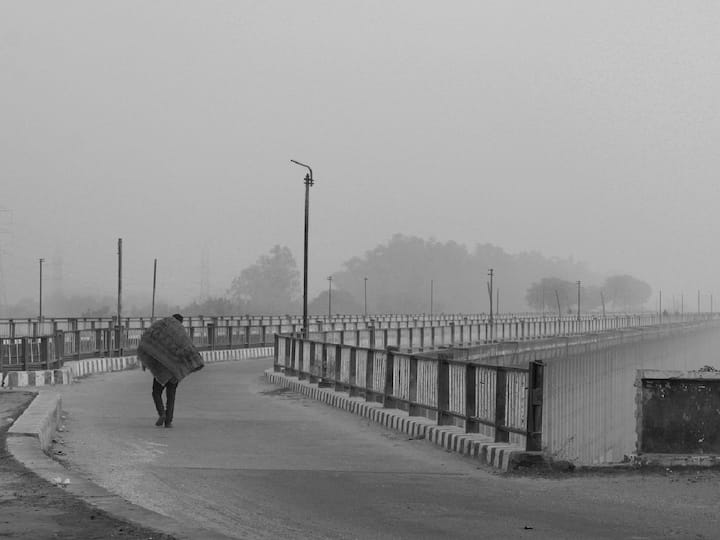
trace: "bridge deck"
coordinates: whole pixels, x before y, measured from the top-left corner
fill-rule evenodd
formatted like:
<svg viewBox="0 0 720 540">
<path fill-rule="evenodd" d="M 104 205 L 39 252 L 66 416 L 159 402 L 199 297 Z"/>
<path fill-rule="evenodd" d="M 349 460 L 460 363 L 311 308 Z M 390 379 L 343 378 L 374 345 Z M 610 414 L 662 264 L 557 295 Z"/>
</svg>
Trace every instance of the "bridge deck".
<svg viewBox="0 0 720 540">
<path fill-rule="evenodd" d="M 360 418 L 266 384 L 261 375 L 271 359 L 214 364 L 183 381 L 178 389 L 174 429 L 155 428 L 150 375 L 139 370 L 93 376 L 74 385 L 54 388 L 62 392 L 67 416 L 62 448 L 73 468 L 85 470 L 95 482 L 132 501 L 194 527 L 203 526 L 236 538 L 526 538 L 529 531 L 535 538 L 596 538 L 665 537 L 670 530 L 678 537 L 716 534 L 718 514 L 708 512 L 707 502 L 716 500 L 710 489 L 716 480 L 692 485 L 659 475 L 637 480 L 636 476 L 576 477 L 571 479 L 507 478 L 477 467 L 477 463 L 380 427 Z"/>
</svg>

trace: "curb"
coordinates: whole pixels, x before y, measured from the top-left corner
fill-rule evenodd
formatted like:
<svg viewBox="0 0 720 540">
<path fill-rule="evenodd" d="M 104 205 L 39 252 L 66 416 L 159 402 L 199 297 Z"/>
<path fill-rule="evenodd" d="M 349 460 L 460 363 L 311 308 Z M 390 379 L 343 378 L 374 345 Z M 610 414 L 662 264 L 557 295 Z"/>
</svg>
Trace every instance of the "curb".
<svg viewBox="0 0 720 540">
<path fill-rule="evenodd" d="M 438 426 L 433 420 L 423 417 L 409 416 L 407 412 L 397 409 L 385 409 L 381 403 L 366 402 L 364 398 L 352 397 L 336 392 L 330 388 L 321 388 L 316 384 L 267 369 L 264 373 L 268 381 L 332 406 L 369 419 L 388 428 L 405 433 L 414 438 L 426 440 L 449 451 L 468 456 L 504 472 L 512 470 L 516 463 L 524 461 L 524 456 L 535 453 L 525 451 L 522 447 L 506 443 L 497 443 L 490 437 L 478 434 L 467 434 L 462 428 L 455 426 Z"/>
<path fill-rule="evenodd" d="M 71 384 L 73 380 L 91 374 L 113 372 L 137 368 L 139 363 L 136 355 L 117 357 L 105 357 L 66 361 L 63 368 L 52 370 L 22 371 L 11 371 L 7 372 L 2 385 L 7 388 L 13 388 L 47 386 L 59 384 Z M 201 351 L 202 358 L 206 364 L 223 361 L 234 361 L 271 356 L 274 352 L 274 347 L 258 347 L 253 348 Z"/>
<path fill-rule="evenodd" d="M 12 438 L 27 437 L 38 440 L 40 449 L 44 452 L 48 450 L 52 443 L 52 437 L 60 421 L 61 409 L 61 398 L 59 394 L 42 392 L 38 394 L 23 413 L 8 430 L 7 434 L 8 446 Z"/>
<path fill-rule="evenodd" d="M 59 479 L 66 479 L 62 483 L 62 488 L 87 503 L 121 519 L 169 534 L 180 540 L 194 540 L 200 538 L 208 540 L 230 540 L 227 536 L 207 529 L 189 528 L 172 519 L 132 503 L 96 484 L 76 472 L 67 469 L 46 454 L 52 444 L 53 436 L 61 420 L 62 401 L 60 394 L 44 391 L 38 393 L 27 408 L 8 429 L 6 444 L 8 452 L 18 461 L 42 478 L 53 484 Z M 125 357 L 91 359 L 67 362 L 72 365 L 56 371 L 63 371 L 62 384 L 69 384 L 76 377 L 97 373 L 135 368 L 138 364 L 135 356 Z M 273 355 L 274 347 L 201 352 L 206 363 L 250 359 Z M 42 380 L 43 384 L 34 386 L 44 386 L 44 376 L 21 377 L 16 380 L 23 381 Z M 23 374 L 41 372 L 13 372 Z"/>
</svg>

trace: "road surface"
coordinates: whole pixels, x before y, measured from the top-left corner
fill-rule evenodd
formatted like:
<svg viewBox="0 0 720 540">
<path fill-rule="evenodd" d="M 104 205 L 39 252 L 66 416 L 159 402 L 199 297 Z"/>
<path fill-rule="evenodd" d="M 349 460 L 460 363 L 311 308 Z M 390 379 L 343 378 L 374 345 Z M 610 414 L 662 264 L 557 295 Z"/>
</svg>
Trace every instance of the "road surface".
<svg viewBox="0 0 720 540">
<path fill-rule="evenodd" d="M 454 538 L 591 539 L 720 538 L 718 473 L 578 475 L 555 478 L 503 476 L 475 462 L 399 433 L 388 431 L 364 419 L 265 383 L 261 372 L 272 364 L 269 359 L 212 364 L 181 382 L 178 389 L 173 429 L 154 427 L 156 417 L 151 398 L 151 374 L 138 370 L 92 376 L 62 389 L 67 431 L 58 434 L 64 444 L 57 445 L 73 468 L 89 473 L 95 482 L 129 500 L 190 526 L 209 528 L 233 538 L 272 539 L 383 539 Z"/>
</svg>

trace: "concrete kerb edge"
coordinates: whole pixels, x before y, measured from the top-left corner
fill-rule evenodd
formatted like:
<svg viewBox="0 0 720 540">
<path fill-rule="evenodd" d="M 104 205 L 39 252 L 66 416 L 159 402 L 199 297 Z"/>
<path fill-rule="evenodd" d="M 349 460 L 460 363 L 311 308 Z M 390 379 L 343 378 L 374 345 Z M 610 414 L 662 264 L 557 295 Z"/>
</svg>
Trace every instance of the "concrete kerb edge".
<svg viewBox="0 0 720 540">
<path fill-rule="evenodd" d="M 204 529 L 189 529 L 172 519 L 131 503 L 121 497 L 110 492 L 75 473 L 66 469 L 47 454 L 52 444 L 54 435 L 61 420 L 62 402 L 59 394 L 45 391 L 38 393 L 23 414 L 19 416 L 8 430 L 7 450 L 14 458 L 39 476 L 52 483 L 58 477 L 69 480 L 68 484 L 61 485 L 74 495 L 88 503 L 124 520 L 173 535 L 180 540 L 202 538 L 209 540 L 228 540 L 227 536 Z M 74 362 L 85 362 L 73 371 L 72 366 L 63 369 L 76 376 L 135 368 L 138 364 L 135 356 L 110 359 L 89 359 Z M 272 355 L 274 349 L 270 347 L 249 349 L 237 349 L 237 354 L 214 354 L 219 351 L 205 351 L 204 360 L 209 363 L 231 360 L 241 360 Z"/>
<path fill-rule="evenodd" d="M 489 466 L 507 472 L 519 461 L 523 461 L 520 457 L 529 453 L 519 446 L 506 443 L 495 443 L 490 438 L 477 434 L 467 434 L 460 428 L 453 426 L 439 426 L 433 421 L 424 417 L 409 417 L 404 411 L 383 408 L 380 403 L 366 402 L 361 398 L 353 398 L 329 388 L 321 388 L 316 384 L 288 376 L 268 368 L 265 372 L 266 379 L 271 383 L 305 395 L 313 399 L 366 418 L 387 428 L 401 432 L 417 439 L 424 439 L 451 452 L 458 453 L 476 459 Z"/>
<path fill-rule="evenodd" d="M 129 356 L 93 358 L 87 359 L 66 361 L 63 368 L 52 370 L 22 371 L 10 371 L 4 374 L 0 386 L 8 388 L 18 388 L 55 385 L 60 384 L 71 384 L 74 379 L 93 374 L 120 371 L 137 368 L 139 364 L 136 355 Z M 208 351 L 202 351 L 203 361 L 207 364 L 225 361 L 237 361 L 272 356 L 275 347 L 255 347 L 251 348 Z"/>
</svg>

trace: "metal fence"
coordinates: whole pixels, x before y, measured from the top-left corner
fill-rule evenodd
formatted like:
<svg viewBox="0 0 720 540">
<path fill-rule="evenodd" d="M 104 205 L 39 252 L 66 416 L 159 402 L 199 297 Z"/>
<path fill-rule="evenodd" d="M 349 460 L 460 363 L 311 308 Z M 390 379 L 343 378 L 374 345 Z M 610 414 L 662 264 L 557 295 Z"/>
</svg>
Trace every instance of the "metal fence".
<svg viewBox="0 0 720 540">
<path fill-rule="evenodd" d="M 472 360 L 473 352 L 468 349 L 445 349 L 428 352 L 403 351 L 393 346 L 382 348 L 336 342 L 337 332 L 324 334 L 330 340 L 320 340 L 321 335 L 305 339 L 298 335 L 275 335 L 274 370 L 348 393 L 352 396 L 360 396 L 370 401 L 382 403 L 384 407 L 405 410 L 412 416 L 423 416 L 434 420 L 440 425 L 456 425 L 464 428 L 467 433 L 480 433 L 494 437 L 496 442 L 511 442 L 524 445 L 527 450 L 541 450 L 542 398 L 542 362 L 529 362 L 526 367 L 500 365 L 488 356 L 483 363 Z"/>
<path fill-rule="evenodd" d="M 117 327 L 76 330 L 57 330 L 54 334 L 41 336 L 6 337 L 0 338 L 0 371 L 55 369 L 62 367 L 64 361 L 86 358 L 120 356 L 131 355 L 135 353 L 144 329 L 140 327 Z M 273 346 L 273 335 L 281 330 L 281 326 L 220 326 L 210 323 L 204 326 L 186 326 L 187 331 L 194 344 L 201 350 L 217 350 Z"/>
<path fill-rule="evenodd" d="M 580 316 L 546 316 L 535 314 L 503 314 L 490 317 L 486 314 L 400 315 L 374 315 L 370 316 L 338 315 L 331 317 L 310 317 L 308 324 L 309 332 L 380 330 L 413 330 L 426 329 L 426 340 L 430 339 L 431 328 L 436 328 L 436 334 L 442 331 L 449 334 L 453 326 L 461 333 L 465 328 L 467 341 L 480 340 L 498 340 L 531 339 L 580 333 L 647 326 L 669 323 L 688 322 L 718 318 L 715 313 L 675 314 L 640 313 L 636 314 L 612 313 L 605 316 L 590 314 Z M 59 331 L 113 329 L 119 326 L 132 329 L 145 329 L 154 321 L 148 317 L 122 318 L 119 325 L 116 317 L 94 318 L 56 318 L 0 319 L 0 337 L 35 337 L 53 335 Z M 220 327 L 258 328 L 263 327 L 280 327 L 282 333 L 294 333 L 302 331 L 302 317 L 288 316 L 187 316 L 184 320 L 186 327 L 204 327 L 210 324 Z M 413 342 L 418 343 L 417 333 Z"/>
</svg>

